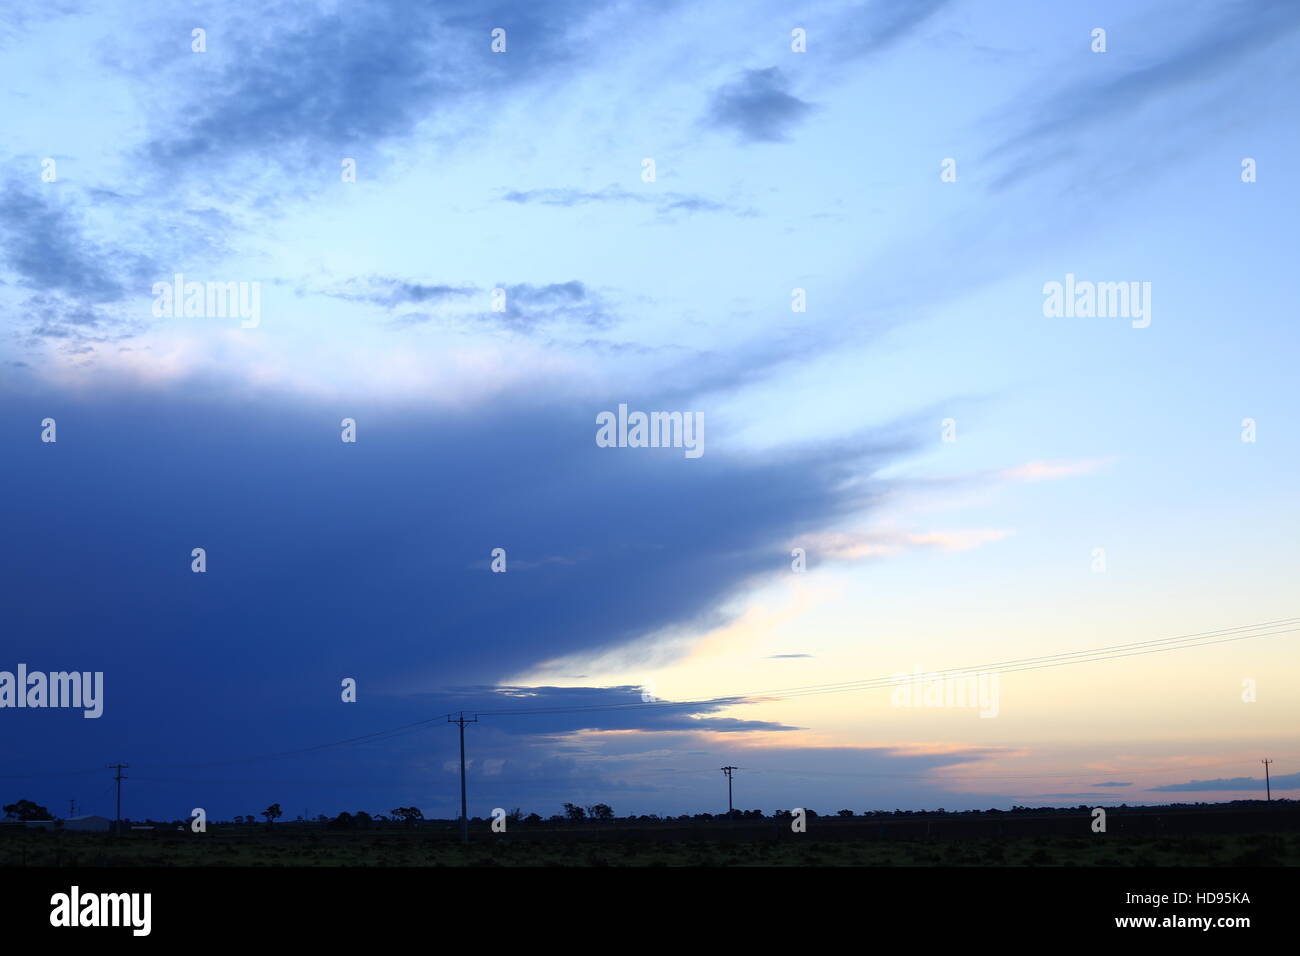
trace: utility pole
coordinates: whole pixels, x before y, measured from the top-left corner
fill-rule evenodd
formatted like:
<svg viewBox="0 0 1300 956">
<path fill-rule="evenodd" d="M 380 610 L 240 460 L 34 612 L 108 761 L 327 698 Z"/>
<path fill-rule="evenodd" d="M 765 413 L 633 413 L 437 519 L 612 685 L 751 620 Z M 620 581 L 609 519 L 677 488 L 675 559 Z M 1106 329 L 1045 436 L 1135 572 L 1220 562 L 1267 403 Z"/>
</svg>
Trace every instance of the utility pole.
<svg viewBox="0 0 1300 956">
<path fill-rule="evenodd" d="M 464 725 L 470 722 L 477 722 L 477 717 L 468 719 L 464 717 L 464 713 L 462 710 L 457 718 L 447 717 L 448 722 L 453 722 L 459 724 L 460 756 L 461 812 L 461 831 L 463 843 L 469 843 L 466 793 L 466 777 Z"/>
<path fill-rule="evenodd" d="M 114 765 L 106 765 L 110 769 L 116 769 L 117 771 L 115 778 L 117 786 L 116 791 L 117 795 L 116 806 L 115 833 L 119 838 L 121 834 L 121 781 L 125 779 L 121 771 L 130 765 L 119 763 Z"/>
<path fill-rule="evenodd" d="M 726 766 L 720 769 L 726 775 L 728 782 L 728 815 L 730 817 L 734 813 L 732 795 L 732 780 L 733 772 L 739 768 L 732 766 Z"/>
<path fill-rule="evenodd" d="M 75 799 L 69 799 L 69 818 L 75 817 L 76 813 L 76 804 Z"/>
<path fill-rule="evenodd" d="M 1271 802 L 1271 787 L 1269 777 L 1269 765 L 1274 761 L 1270 758 L 1266 758 L 1261 761 L 1265 765 L 1266 779 L 1266 798 L 1268 802 Z"/>
</svg>

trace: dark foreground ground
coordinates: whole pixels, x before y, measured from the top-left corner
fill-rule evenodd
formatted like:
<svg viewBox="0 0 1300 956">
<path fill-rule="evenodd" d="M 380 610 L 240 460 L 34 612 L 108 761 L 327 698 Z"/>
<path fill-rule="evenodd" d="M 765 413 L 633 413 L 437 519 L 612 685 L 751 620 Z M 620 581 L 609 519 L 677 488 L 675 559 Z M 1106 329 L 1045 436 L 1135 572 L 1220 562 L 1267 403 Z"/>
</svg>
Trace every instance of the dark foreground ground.
<svg viewBox="0 0 1300 956">
<path fill-rule="evenodd" d="M 901 841 L 889 843 L 847 840 L 719 841 L 708 840 L 634 841 L 479 840 L 468 845 L 407 835 L 360 834 L 253 838 L 210 834 L 206 840 L 164 841 L 68 834 L 53 838 L 27 833 L 0 841 L 0 867 L 35 866 L 376 866 L 380 867 L 455 866 L 1165 866 L 1300 866 L 1300 835 L 1284 834 L 1106 839 L 1102 834 L 1092 838 L 1038 837 L 988 840 Z"/>
<path fill-rule="evenodd" d="M 1109 812 L 1106 833 L 1094 833 L 1086 811 L 999 817 L 956 815 L 884 820 L 815 818 L 804 833 L 791 833 L 788 823 L 775 821 L 663 822 L 652 825 L 624 822 L 511 827 L 508 833 L 493 834 L 485 821 L 474 822 L 469 845 L 461 844 L 455 823 L 432 821 L 415 828 L 385 827 L 342 829 L 311 824 L 280 823 L 270 827 L 211 824 L 203 835 L 167 826 L 123 835 L 11 829 L 0 830 L 0 867 L 185 866 L 352 866 L 375 867 L 456 866 L 1076 866 L 1081 867 L 1300 866 L 1300 805 L 1249 808 L 1115 809 Z"/>
</svg>

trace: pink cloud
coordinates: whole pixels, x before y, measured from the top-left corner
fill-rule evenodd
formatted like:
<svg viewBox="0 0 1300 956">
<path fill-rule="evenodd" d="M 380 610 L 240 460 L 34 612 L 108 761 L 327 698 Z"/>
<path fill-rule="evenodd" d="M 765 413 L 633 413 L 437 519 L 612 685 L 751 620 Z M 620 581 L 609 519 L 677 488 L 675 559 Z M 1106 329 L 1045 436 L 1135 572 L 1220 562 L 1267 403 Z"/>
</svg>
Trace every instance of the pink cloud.
<svg viewBox="0 0 1300 956">
<path fill-rule="evenodd" d="M 1015 531 L 1003 529 L 967 529 L 965 530 L 918 532 L 878 531 L 862 532 L 828 532 L 814 536 L 810 539 L 801 539 L 801 545 L 811 552 L 830 559 L 853 560 L 897 554 L 907 550 L 924 547 L 937 548 L 946 552 L 967 551 L 1011 536 Z"/>
<path fill-rule="evenodd" d="M 1034 481 L 1053 480 L 1090 474 L 1113 462 L 1113 457 L 1089 459 L 1071 461 L 1033 461 L 1001 471 L 998 476 L 1007 480 Z"/>
</svg>

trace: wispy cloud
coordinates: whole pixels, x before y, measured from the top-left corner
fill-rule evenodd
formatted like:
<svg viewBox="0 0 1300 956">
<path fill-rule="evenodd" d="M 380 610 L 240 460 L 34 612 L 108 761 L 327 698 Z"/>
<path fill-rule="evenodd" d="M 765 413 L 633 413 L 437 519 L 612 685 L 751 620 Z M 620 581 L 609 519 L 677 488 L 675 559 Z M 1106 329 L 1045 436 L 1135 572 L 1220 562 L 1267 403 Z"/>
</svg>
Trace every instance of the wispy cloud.
<svg viewBox="0 0 1300 956">
<path fill-rule="evenodd" d="M 1015 116 L 1029 119 L 989 151 L 988 159 L 1003 161 L 1005 170 L 991 183 L 994 191 L 1003 190 L 1061 161 L 1087 153 L 1099 141 L 1098 128 L 1104 126 L 1113 134 L 1116 123 L 1137 115 L 1154 101 L 1162 101 L 1164 122 L 1197 109 L 1190 101 L 1180 108 L 1172 107 L 1167 98 L 1188 90 L 1203 89 L 1208 79 L 1233 67 L 1249 64 L 1252 56 L 1300 28 L 1300 6 L 1288 0 L 1265 0 L 1221 6 L 1212 20 L 1194 36 L 1154 63 L 1131 69 L 1113 78 L 1099 77 L 1095 71 L 1089 71 L 1027 110 L 1017 103 Z"/>
<path fill-rule="evenodd" d="M 1006 469 L 998 473 L 999 477 L 1006 480 L 1033 482 L 1076 477 L 1094 473 L 1116 461 L 1112 457 L 1066 461 L 1033 461 Z"/>
<path fill-rule="evenodd" d="M 833 31 L 829 31 L 828 41 L 837 54 L 848 57 L 866 57 L 880 52 L 903 41 L 948 5 L 951 0 L 910 0 L 904 4 L 889 0 L 873 0 L 852 8 L 846 16 L 838 20 Z"/>
<path fill-rule="evenodd" d="M 883 531 L 851 532 L 826 532 L 801 538 L 796 543 L 806 548 L 810 557 L 840 560 L 857 560 L 895 555 L 915 548 L 933 548 L 947 552 L 962 552 L 1001 540 L 1013 534 L 1012 530 L 996 529 L 968 529 L 952 531 L 915 532 Z"/>
<path fill-rule="evenodd" d="M 454 108 L 485 92 L 502 92 L 539 81 L 561 67 L 570 72 L 583 66 L 569 38 L 605 5 L 548 0 L 510 11 L 461 0 L 433 5 L 412 5 L 396 0 L 381 0 L 345 11 L 321 10 L 302 15 L 290 7 L 274 8 L 253 18 L 232 18 L 209 38 L 214 52 L 223 44 L 237 44 L 240 55 L 227 59 L 217 76 L 183 86 L 189 102 L 166 120 L 167 131 L 156 136 L 144 149 L 151 162 L 172 172 L 210 174 L 252 157 L 281 166 L 301 165 L 307 155 L 357 155 L 413 133 L 419 124 L 447 117 Z M 493 57 L 487 44 L 491 28 L 508 21 L 511 45 L 508 56 Z"/>
<path fill-rule="evenodd" d="M 427 284 L 389 277 L 372 276 L 350 279 L 334 290 L 322 291 L 324 295 L 354 302 L 361 302 L 393 308 L 403 305 L 441 302 L 480 294 L 481 290 L 473 286 L 454 286 L 443 284 Z"/>
<path fill-rule="evenodd" d="M 526 190 L 511 190 L 504 194 L 502 200 L 520 205 L 539 205 L 569 208 L 598 203 L 627 203 L 653 206 L 660 216 L 678 212 L 730 212 L 747 215 L 747 211 L 700 196 L 680 193 L 650 191 L 634 192 L 612 184 L 596 192 L 563 187 L 555 187 Z"/>
<path fill-rule="evenodd" d="M 717 89 L 712 96 L 705 121 L 708 125 L 733 131 L 745 142 L 786 142 L 791 129 L 815 111 L 815 106 L 798 98 L 789 92 L 790 81 L 778 67 L 746 71 L 736 80 Z"/>
<path fill-rule="evenodd" d="M 406 311 L 394 318 L 392 325 L 399 328 L 439 321 L 469 323 L 521 332 L 536 331 L 544 327 L 565 324 L 597 329 L 609 327 L 614 321 L 608 306 L 601 297 L 579 280 L 542 284 L 521 283 L 503 284 L 489 288 L 468 284 L 425 283 L 394 277 L 370 276 L 350 279 L 335 287 L 317 290 L 319 294 L 348 301 L 376 305 L 390 311 L 420 307 L 436 308 L 437 311 Z"/>
<path fill-rule="evenodd" d="M 46 293 L 59 293 L 86 303 L 102 303 L 118 301 L 126 294 L 131 277 L 142 279 L 154 269 L 151 262 L 141 254 L 126 254 L 106 247 L 89 236 L 81 212 L 68 198 L 68 193 L 55 186 L 25 186 L 11 180 L 0 195 L 0 252 L 6 267 L 18 276 L 25 286 Z"/>
<path fill-rule="evenodd" d="M 1267 783 L 1263 778 L 1239 777 L 1237 778 L 1219 778 L 1211 780 L 1194 780 L 1184 783 L 1147 788 L 1154 792 L 1198 792 L 1221 791 L 1254 791 L 1265 792 Z M 1300 772 L 1273 776 L 1270 782 L 1274 790 L 1288 790 L 1300 788 Z"/>
<path fill-rule="evenodd" d="M 28 186 L 10 178 L 0 195 L 0 275 L 13 279 L 13 290 L 31 290 L 22 302 L 10 298 L 7 305 L 20 317 L 16 323 L 25 342 L 54 342 L 64 355 L 83 355 L 95 343 L 118 340 L 142 329 L 146 323 L 113 307 L 134 295 L 144 296 L 157 269 L 154 260 L 145 252 L 117 247 L 97 235 L 77 191 L 64 185 Z"/>
</svg>

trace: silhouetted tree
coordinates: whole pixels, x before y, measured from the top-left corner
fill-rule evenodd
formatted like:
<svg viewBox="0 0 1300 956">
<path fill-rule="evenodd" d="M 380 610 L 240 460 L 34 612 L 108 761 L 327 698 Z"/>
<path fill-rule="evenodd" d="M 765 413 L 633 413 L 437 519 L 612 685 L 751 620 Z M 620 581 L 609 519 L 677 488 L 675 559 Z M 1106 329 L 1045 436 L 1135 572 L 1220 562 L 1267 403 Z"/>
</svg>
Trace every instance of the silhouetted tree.
<svg viewBox="0 0 1300 956">
<path fill-rule="evenodd" d="M 586 809 L 592 819 L 603 821 L 607 821 L 613 818 L 613 809 L 603 803 L 599 803 Z"/>
<path fill-rule="evenodd" d="M 563 806 L 566 818 L 571 821 L 576 822 L 584 820 L 586 815 L 584 809 L 571 803 L 566 802 Z"/>
<path fill-rule="evenodd" d="M 414 825 L 417 821 L 424 820 L 423 815 L 421 810 L 415 807 L 401 807 L 390 811 L 393 817 L 408 825 Z"/>
<path fill-rule="evenodd" d="M 267 820 L 268 825 L 273 824 L 275 820 L 282 816 L 282 811 L 279 803 L 273 803 L 261 813 Z"/>
<path fill-rule="evenodd" d="M 15 803 L 2 807 L 7 819 L 16 819 L 20 821 L 39 820 L 51 819 L 50 812 L 46 808 L 26 799 L 21 799 Z"/>
</svg>

